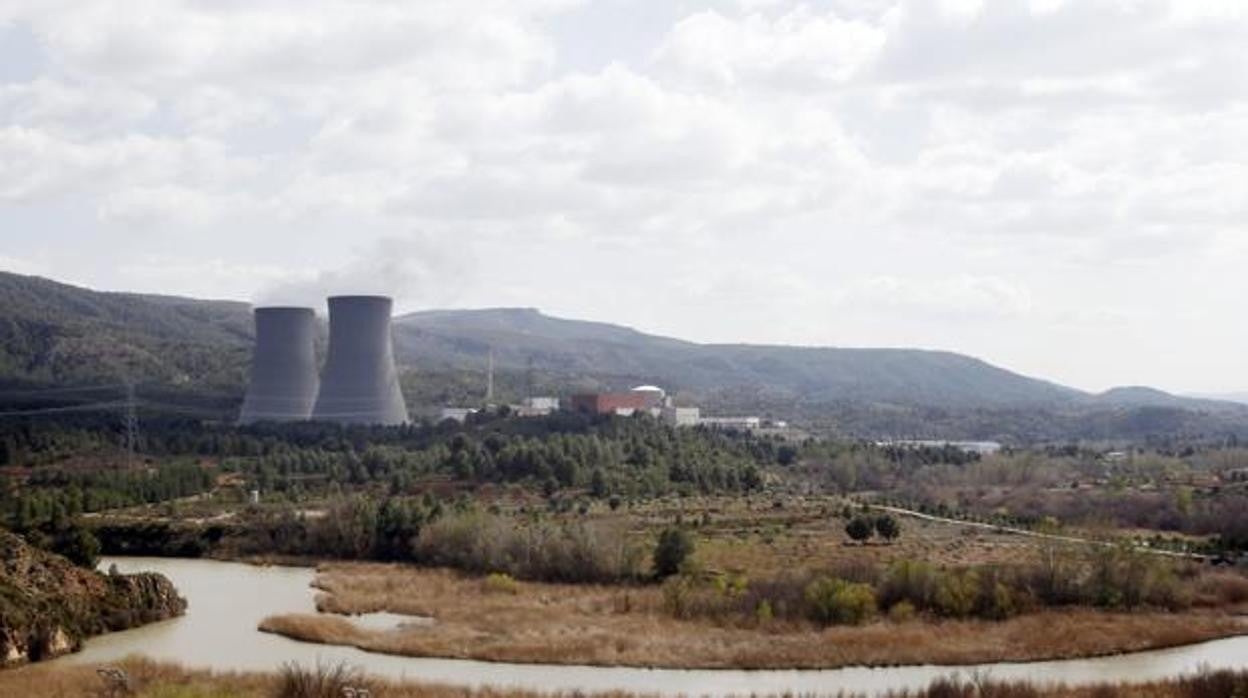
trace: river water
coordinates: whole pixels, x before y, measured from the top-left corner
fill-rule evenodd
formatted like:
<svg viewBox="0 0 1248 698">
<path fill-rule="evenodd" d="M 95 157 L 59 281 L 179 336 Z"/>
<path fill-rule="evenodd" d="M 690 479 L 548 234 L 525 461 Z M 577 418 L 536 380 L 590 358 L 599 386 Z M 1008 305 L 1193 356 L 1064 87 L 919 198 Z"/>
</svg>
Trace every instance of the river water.
<svg viewBox="0 0 1248 698">
<path fill-rule="evenodd" d="M 285 663 L 296 662 L 306 666 L 343 661 L 378 677 L 477 687 L 511 687 L 550 692 L 621 691 L 660 695 L 718 696 L 787 693 L 834 696 L 843 691 L 876 696 L 891 690 L 923 688 L 938 677 L 976 674 L 997 679 L 1078 684 L 1163 679 L 1208 669 L 1248 669 L 1248 636 L 1180 648 L 1107 658 L 1018 664 L 995 664 L 957 668 L 925 666 L 876 669 L 859 668 L 813 671 L 668 670 L 528 665 L 386 656 L 353 649 L 303 643 L 257 631 L 261 619 L 274 614 L 315 612 L 311 568 L 262 567 L 204 560 L 140 558 L 108 558 L 101 563 L 104 570 L 113 563 L 125 573 L 152 571 L 168 576 L 190 604 L 184 617 L 89 640 L 82 652 L 55 661 L 99 666 L 133 654 L 180 663 L 189 667 L 228 671 L 274 671 Z"/>
</svg>

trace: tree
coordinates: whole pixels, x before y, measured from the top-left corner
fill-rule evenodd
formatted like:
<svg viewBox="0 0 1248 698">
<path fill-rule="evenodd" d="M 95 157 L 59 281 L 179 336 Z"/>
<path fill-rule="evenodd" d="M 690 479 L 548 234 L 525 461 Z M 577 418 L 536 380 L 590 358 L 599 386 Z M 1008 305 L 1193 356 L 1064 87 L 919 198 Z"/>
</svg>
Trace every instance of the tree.
<svg viewBox="0 0 1248 698">
<path fill-rule="evenodd" d="M 98 563 L 98 558 L 101 548 L 100 542 L 91 531 L 80 525 L 75 524 L 61 532 L 54 541 L 53 551 L 64 556 L 74 563 L 85 568 L 94 569 Z"/>
<path fill-rule="evenodd" d="M 862 516 L 858 516 L 849 521 L 844 528 L 846 533 L 854 542 L 864 543 L 873 535 L 875 527 L 870 520 Z"/>
<path fill-rule="evenodd" d="M 594 468 L 591 478 L 591 495 L 596 498 L 602 498 L 608 495 L 608 487 L 606 477 L 601 468 Z"/>
<path fill-rule="evenodd" d="M 779 447 L 776 458 L 779 465 L 784 466 L 790 466 L 797 462 L 800 453 L 798 449 L 794 446 L 787 444 Z"/>
<path fill-rule="evenodd" d="M 884 514 L 875 519 L 874 523 L 875 531 L 881 538 L 890 543 L 898 538 L 901 533 L 901 527 L 896 518 L 889 514 Z"/>
<path fill-rule="evenodd" d="M 667 528 L 661 533 L 653 555 L 653 560 L 655 575 L 661 579 L 669 577 L 678 573 L 694 550 L 695 546 L 692 538 L 683 528 Z"/>
</svg>

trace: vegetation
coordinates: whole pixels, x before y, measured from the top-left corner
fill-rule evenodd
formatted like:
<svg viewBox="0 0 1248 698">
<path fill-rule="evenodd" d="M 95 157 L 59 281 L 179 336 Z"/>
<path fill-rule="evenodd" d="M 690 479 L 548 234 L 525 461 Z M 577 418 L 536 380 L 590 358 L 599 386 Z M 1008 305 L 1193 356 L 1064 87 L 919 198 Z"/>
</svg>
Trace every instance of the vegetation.
<svg viewBox="0 0 1248 698">
<path fill-rule="evenodd" d="M 692 537 L 683 528 L 668 528 L 661 532 L 658 542 L 653 555 L 653 565 L 655 576 L 660 579 L 664 579 L 680 572 L 690 556 L 694 551 L 694 543 Z"/>
<path fill-rule="evenodd" d="M 1212 441 L 1248 436 L 1248 409 L 1158 395 L 1143 401 L 1126 396 L 1091 396 L 1014 374 L 966 357 L 947 353 L 898 350 L 855 350 L 727 345 L 702 346 L 645 335 L 626 328 L 556 319 L 525 308 L 479 311 L 440 311 L 401 318 L 395 325 L 396 355 L 409 368 L 402 380 L 411 404 L 478 404 L 485 383 L 484 368 L 491 347 L 496 348 L 497 386 L 501 398 L 516 399 L 532 388 L 554 394 L 650 382 L 680 385 L 683 394 L 718 413 L 761 413 L 813 426 L 816 431 L 866 439 L 881 434 L 922 433 L 944 438 L 1003 438 L 1018 442 L 1175 439 L 1197 437 Z M 17 391 L 119 383 L 128 376 L 144 376 L 153 389 L 179 396 L 178 405 L 214 410 L 217 419 L 228 419 L 242 392 L 252 328 L 249 310 L 244 304 L 90 291 L 43 279 L 0 272 L 0 382 L 10 381 Z M 93 395 L 62 395 L 71 405 L 97 401 Z"/>
<path fill-rule="evenodd" d="M 782 596 L 765 580 L 756 582 L 735 576 L 710 585 L 715 594 L 691 586 L 690 576 L 676 575 L 661 586 L 573 585 L 517 581 L 514 593 L 498 593 L 480 578 L 455 572 L 376 563 L 337 563 L 321 566 L 316 581 L 319 613 L 266 618 L 261 628 L 306 641 L 353 646 L 371 651 L 403 655 L 534 663 L 707 668 L 832 668 L 851 665 L 952 664 L 1079 657 L 1171 646 L 1242 633 L 1243 623 L 1221 612 L 1196 610 L 1176 613 L 1143 609 L 1129 613 L 1070 608 L 1037 611 L 1003 620 L 899 618 L 881 615 L 870 618 L 863 582 L 835 583 L 830 625 L 787 610 L 767 619 L 763 613 L 747 618 L 713 614 L 703 605 L 724 597 L 740 604 L 766 596 L 778 607 L 804 603 L 811 578 Z M 375 631 L 354 624 L 349 615 L 377 611 L 433 618 L 433 623 Z M 684 615 L 675 615 L 673 604 L 686 603 Z M 834 593 L 849 588 L 842 601 Z"/>
</svg>

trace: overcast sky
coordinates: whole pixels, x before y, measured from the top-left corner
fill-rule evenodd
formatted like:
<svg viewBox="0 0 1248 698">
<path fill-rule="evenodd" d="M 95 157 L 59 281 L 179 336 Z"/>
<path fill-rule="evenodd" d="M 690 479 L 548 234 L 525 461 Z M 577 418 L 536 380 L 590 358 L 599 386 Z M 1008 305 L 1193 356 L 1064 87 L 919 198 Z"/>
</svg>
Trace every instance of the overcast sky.
<svg viewBox="0 0 1248 698">
<path fill-rule="evenodd" d="M 1146 383 L 1177 391 L 1248 390 L 1248 3 L 1243 0 L 722 0 L 436 0 L 369 2 L 346 0 L 0 0 L 0 268 L 96 287 L 248 300 L 317 303 L 326 292 L 391 292 L 401 308 L 535 306 L 556 315 L 616 322 L 692 340 L 937 348 L 969 353 L 1019 371 L 1088 389 Z"/>
</svg>

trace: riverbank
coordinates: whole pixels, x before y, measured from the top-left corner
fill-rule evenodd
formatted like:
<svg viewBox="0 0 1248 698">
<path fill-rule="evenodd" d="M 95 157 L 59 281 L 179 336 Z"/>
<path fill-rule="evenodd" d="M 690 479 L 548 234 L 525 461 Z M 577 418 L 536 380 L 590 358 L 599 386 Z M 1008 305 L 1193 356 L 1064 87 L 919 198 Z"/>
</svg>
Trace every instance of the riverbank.
<svg viewBox="0 0 1248 698">
<path fill-rule="evenodd" d="M 321 566 L 315 584 L 323 592 L 316 600 L 321 614 L 286 614 L 265 618 L 260 629 L 294 639 L 393 655 L 501 662 L 686 669 L 833 669 L 851 666 L 960 665 L 1097 657 L 1181 646 L 1248 633 L 1248 621 L 1218 611 L 1111 613 L 1084 609 L 1044 611 L 1002 621 L 914 619 L 821 629 L 805 624 L 762 620 L 753 627 L 718 625 L 704 620 L 678 620 L 663 612 L 663 592 L 660 588 L 541 584 L 476 578 L 445 570 L 430 570 L 398 565 L 335 563 Z M 432 618 L 434 623 L 405 624 L 391 629 L 366 628 L 352 621 L 348 615 L 383 612 Z"/>
</svg>

